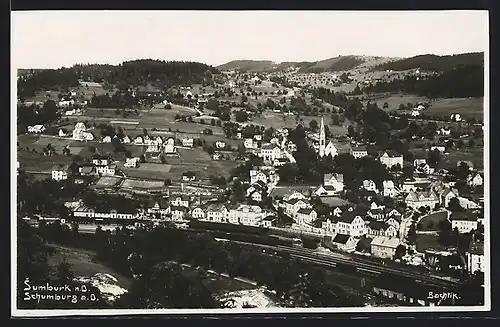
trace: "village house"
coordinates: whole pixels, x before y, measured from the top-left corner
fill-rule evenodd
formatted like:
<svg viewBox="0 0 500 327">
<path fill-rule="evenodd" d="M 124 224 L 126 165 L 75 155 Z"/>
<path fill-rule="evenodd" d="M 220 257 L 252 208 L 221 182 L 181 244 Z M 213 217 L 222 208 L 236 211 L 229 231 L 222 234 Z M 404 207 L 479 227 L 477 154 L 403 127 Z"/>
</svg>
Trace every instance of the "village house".
<svg viewBox="0 0 500 327">
<path fill-rule="evenodd" d="M 471 244 L 470 249 L 465 253 L 466 259 L 467 264 L 466 265 L 467 270 L 471 275 L 479 271 L 484 273 L 484 244 L 481 242 L 477 242 L 473 241 Z"/>
<path fill-rule="evenodd" d="M 277 145 L 273 144 L 267 144 L 261 147 L 259 154 L 259 157 L 266 161 L 273 161 L 276 159 L 281 159 L 282 157 L 282 152 L 281 150 Z"/>
<path fill-rule="evenodd" d="M 384 222 L 389 225 L 394 227 L 396 231 L 397 232 L 400 230 L 401 215 L 397 216 L 392 216 L 386 217 L 385 221 Z M 397 235 L 399 233 L 395 234 Z"/>
<path fill-rule="evenodd" d="M 125 211 L 119 212 L 116 210 L 111 210 L 108 212 L 96 212 L 94 209 L 85 207 L 86 206 L 82 206 L 73 211 L 73 216 L 76 218 L 82 218 L 105 219 L 118 219 L 129 220 L 137 218 L 138 216 L 137 212 L 127 212 Z"/>
<path fill-rule="evenodd" d="M 338 219 L 336 230 L 337 233 L 349 235 L 355 237 L 360 237 L 366 234 L 366 226 L 365 222 L 361 216 L 353 211 L 349 211 L 342 214 Z"/>
<path fill-rule="evenodd" d="M 339 207 L 335 207 L 332 211 L 332 215 L 336 217 L 339 217 L 342 213 L 343 212 L 341 208 Z"/>
<path fill-rule="evenodd" d="M 183 221 L 185 216 L 187 212 L 187 208 L 182 206 L 172 206 L 171 209 L 171 217 L 172 221 Z"/>
<path fill-rule="evenodd" d="M 370 208 L 372 209 L 368 210 L 367 215 L 368 216 L 373 219 L 380 220 L 384 219 L 385 217 L 385 213 L 383 208 Z"/>
<path fill-rule="evenodd" d="M 140 158 L 139 157 L 136 157 L 132 158 L 126 158 L 126 160 L 124 164 L 124 167 L 129 168 L 135 168 L 139 167 Z"/>
<path fill-rule="evenodd" d="M 250 170 L 250 184 L 254 184 L 260 181 L 266 185 L 267 185 L 268 181 L 268 179 L 267 175 L 263 171 L 255 170 Z"/>
<path fill-rule="evenodd" d="M 28 126 L 28 133 L 42 133 L 46 130 L 44 125 L 35 125 L 33 126 Z"/>
<path fill-rule="evenodd" d="M 111 143 L 111 138 L 110 136 L 106 136 L 102 139 L 102 143 Z"/>
<path fill-rule="evenodd" d="M 399 193 L 396 188 L 394 182 L 391 180 L 386 180 L 384 181 L 383 182 L 383 196 L 385 197 L 389 197 L 393 198 L 397 196 Z"/>
<path fill-rule="evenodd" d="M 288 141 L 286 145 L 287 150 L 291 153 L 295 152 L 296 150 L 297 152 L 297 147 L 295 143 L 291 141 Z"/>
<path fill-rule="evenodd" d="M 416 117 L 420 116 L 420 112 L 417 110 L 411 110 L 411 113 L 410 113 L 412 117 Z"/>
<path fill-rule="evenodd" d="M 465 212 L 452 212 L 448 219 L 451 223 L 453 229 L 457 228 L 459 233 L 463 234 L 471 232 L 473 230 L 477 230 L 478 226 L 478 215 L 471 212 Z"/>
<path fill-rule="evenodd" d="M 164 149 L 164 153 L 169 154 L 174 154 L 176 153 L 175 144 L 175 140 L 172 138 L 168 138 L 168 139 L 163 145 Z"/>
<path fill-rule="evenodd" d="M 265 228 L 269 228 L 272 227 L 276 220 L 276 217 L 272 215 L 270 215 L 261 220 L 261 226 Z"/>
<path fill-rule="evenodd" d="M 467 177 L 467 182 L 468 186 L 472 187 L 476 187 L 484 185 L 483 184 L 483 178 L 478 172 L 476 175 L 472 174 Z"/>
<path fill-rule="evenodd" d="M 360 158 L 364 157 L 368 155 L 367 148 L 365 147 L 353 147 L 352 149 L 351 147 L 350 153 L 353 157 L 357 159 Z"/>
<path fill-rule="evenodd" d="M 451 133 L 451 129 L 447 127 L 441 127 L 441 128 L 437 130 L 437 134 L 440 135 L 445 136 L 449 136 Z"/>
<path fill-rule="evenodd" d="M 195 219 L 199 219 L 201 220 L 205 218 L 205 213 L 202 207 L 196 207 L 192 209 L 191 213 L 191 217 Z"/>
<path fill-rule="evenodd" d="M 428 175 L 434 173 L 434 168 L 432 168 L 429 164 L 425 163 L 423 164 L 421 164 L 415 167 L 415 173 L 420 174 Z"/>
<path fill-rule="evenodd" d="M 220 203 L 213 203 L 208 206 L 208 207 L 206 211 L 206 221 L 221 223 L 226 221 L 229 213 L 228 209 L 222 204 Z"/>
<path fill-rule="evenodd" d="M 60 128 L 58 131 L 58 136 L 61 137 L 66 137 L 67 135 L 67 130 L 64 128 Z"/>
<path fill-rule="evenodd" d="M 132 142 L 131 141 L 129 137 L 128 136 L 124 136 L 122 140 L 123 145 L 124 144 L 128 144 Z"/>
<path fill-rule="evenodd" d="M 401 192 L 404 193 L 409 193 L 412 191 L 418 191 L 428 189 L 430 186 L 430 182 L 427 180 L 417 180 L 412 178 L 410 179 L 406 179 L 401 186 Z"/>
<path fill-rule="evenodd" d="M 194 181 L 196 180 L 196 176 L 193 172 L 187 171 L 189 172 L 184 172 L 182 175 L 182 181 Z"/>
<path fill-rule="evenodd" d="M 182 141 L 182 145 L 185 147 L 193 147 L 194 141 L 194 139 L 190 137 L 186 137 L 188 138 L 183 138 Z"/>
<path fill-rule="evenodd" d="M 372 239 L 371 245 L 371 254 L 375 257 L 386 259 L 393 259 L 396 253 L 396 249 L 400 243 L 399 239 L 395 237 L 377 236 Z"/>
<path fill-rule="evenodd" d="M 425 158 L 416 158 L 418 159 L 414 159 L 413 163 L 414 167 L 420 166 L 422 164 L 426 164 L 427 162 Z"/>
<path fill-rule="evenodd" d="M 437 150 L 441 153 L 444 153 L 446 151 L 446 147 L 444 146 L 431 146 L 430 149 L 431 152 L 435 150 Z"/>
<path fill-rule="evenodd" d="M 66 180 L 68 177 L 69 166 L 67 165 L 54 165 L 52 169 L 52 178 L 53 180 L 58 181 Z"/>
<path fill-rule="evenodd" d="M 439 201 L 440 205 L 446 208 L 449 206 L 449 203 L 451 199 L 456 198 L 459 196 L 458 191 L 455 189 L 451 189 L 448 187 L 446 187 L 442 189 L 439 195 Z"/>
<path fill-rule="evenodd" d="M 168 199 L 164 198 L 160 198 L 152 203 L 153 205 L 147 209 L 147 212 L 151 214 L 160 216 L 161 219 L 166 219 L 167 215 L 171 213 L 170 203 L 169 205 Z"/>
<path fill-rule="evenodd" d="M 136 137 L 133 142 L 136 145 L 142 145 L 144 144 L 144 140 L 142 136 L 140 136 L 140 135 Z"/>
<path fill-rule="evenodd" d="M 217 141 L 216 140 L 215 145 L 217 149 L 222 149 L 226 147 L 226 142 L 222 141 Z"/>
<path fill-rule="evenodd" d="M 310 224 L 316 220 L 317 218 L 317 212 L 312 208 L 302 208 L 297 211 L 295 218 L 295 220 L 299 225 Z"/>
<path fill-rule="evenodd" d="M 415 210 L 417 210 L 423 207 L 428 207 L 431 209 L 435 208 L 436 204 L 439 204 L 439 200 L 435 192 L 431 191 L 412 191 L 405 197 L 405 202 L 407 206 Z"/>
<path fill-rule="evenodd" d="M 257 141 L 262 141 L 262 136 L 263 138 L 262 134 L 256 134 L 252 137 Z"/>
<path fill-rule="evenodd" d="M 221 159 L 221 157 L 220 153 L 215 153 L 212 155 L 212 159 L 216 161 Z"/>
<path fill-rule="evenodd" d="M 344 179 L 342 174 L 325 174 L 324 177 L 323 185 L 326 186 L 331 186 L 336 191 L 334 192 L 339 192 L 343 191 L 344 187 Z"/>
<path fill-rule="evenodd" d="M 376 185 L 374 181 L 372 180 L 364 180 L 363 183 L 362 187 L 367 191 L 369 191 L 373 192 L 378 193 L 378 190 Z"/>
<path fill-rule="evenodd" d="M 245 148 L 245 149 L 249 150 L 254 149 L 258 149 L 258 143 L 256 142 L 251 138 L 246 138 L 243 143 Z"/>
<path fill-rule="evenodd" d="M 73 135 L 73 139 L 83 141 L 93 141 L 95 136 L 91 133 L 87 131 L 87 128 L 83 122 L 78 122 L 77 124 L 76 122 L 74 129 L 72 133 Z"/>
<path fill-rule="evenodd" d="M 295 217 L 295 216 L 300 209 L 305 208 L 309 208 L 311 207 L 307 200 L 294 198 L 284 201 L 285 207 L 285 213 L 290 216 Z"/>
<path fill-rule="evenodd" d="M 356 249 L 357 241 L 354 237 L 346 234 L 342 234 L 338 233 L 332 239 L 332 245 L 338 248 L 339 250 L 347 252 L 352 252 Z"/>
<path fill-rule="evenodd" d="M 379 158 L 380 162 L 384 165 L 389 169 L 395 166 L 399 165 L 400 168 L 404 167 L 403 166 L 403 156 L 393 151 L 385 151 Z"/>
<path fill-rule="evenodd" d="M 372 237 L 382 236 L 389 237 L 397 237 L 398 233 L 398 231 L 395 227 L 384 222 L 373 220 L 369 222 L 367 230 L 367 236 Z"/>
<path fill-rule="evenodd" d="M 189 207 L 190 197 L 187 195 L 176 195 L 170 197 L 170 204 L 173 206 L 175 206 Z"/>
<path fill-rule="evenodd" d="M 324 221 L 322 221 L 321 226 L 322 229 L 327 232 L 331 234 L 335 234 L 336 232 L 337 222 L 334 220 L 330 218 L 328 218 Z"/>
</svg>

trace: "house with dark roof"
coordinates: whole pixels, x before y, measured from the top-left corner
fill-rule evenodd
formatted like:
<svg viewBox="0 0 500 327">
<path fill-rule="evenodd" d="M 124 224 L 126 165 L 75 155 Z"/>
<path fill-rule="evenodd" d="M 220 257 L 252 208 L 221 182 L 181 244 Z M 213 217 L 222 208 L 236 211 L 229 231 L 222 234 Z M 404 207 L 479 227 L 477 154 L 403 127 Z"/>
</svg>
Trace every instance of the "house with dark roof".
<svg viewBox="0 0 500 327">
<path fill-rule="evenodd" d="M 51 170 L 52 178 L 53 180 L 60 181 L 68 179 L 69 171 L 69 165 L 63 165 L 57 164 L 52 167 L 52 172 Z"/>
<path fill-rule="evenodd" d="M 350 235 L 337 233 L 332 239 L 332 245 L 336 247 L 340 250 L 348 252 L 352 252 L 356 250 L 357 241 L 354 237 Z"/>
<path fill-rule="evenodd" d="M 396 248 L 399 246 L 400 242 L 399 238 L 394 237 L 380 236 L 375 236 L 371 243 L 371 254 L 375 257 L 392 259 L 396 253 Z"/>
<path fill-rule="evenodd" d="M 381 163 L 387 167 L 389 169 L 397 165 L 399 165 L 401 169 L 403 166 L 403 155 L 399 154 L 394 151 L 390 150 L 386 151 L 381 155 L 379 159 Z"/>
<path fill-rule="evenodd" d="M 352 156 L 357 159 L 360 158 L 364 157 L 368 155 L 368 152 L 366 147 L 358 146 L 360 147 L 355 147 L 351 148 L 350 152 L 351 156 Z"/>
<path fill-rule="evenodd" d="M 337 220 L 336 232 L 342 234 L 349 235 L 355 237 L 359 237 L 367 233 L 365 221 L 359 213 L 360 212 L 352 211 L 346 211 L 340 215 Z"/>
<path fill-rule="evenodd" d="M 367 235 L 370 237 L 384 236 L 387 237 L 397 237 L 398 232 L 396 228 L 393 226 L 381 221 L 371 220 L 373 221 L 370 221 L 367 227 Z"/>
<path fill-rule="evenodd" d="M 462 212 L 452 212 L 449 218 L 449 222 L 450 220 L 453 229 L 457 228 L 460 233 L 468 233 L 473 230 L 477 230 L 478 226 L 478 215 L 474 213 L 467 211 Z"/>
<path fill-rule="evenodd" d="M 276 222 L 277 218 L 273 215 L 269 215 L 261 220 L 261 226 L 264 227 L 268 228 L 270 227 Z"/>
</svg>

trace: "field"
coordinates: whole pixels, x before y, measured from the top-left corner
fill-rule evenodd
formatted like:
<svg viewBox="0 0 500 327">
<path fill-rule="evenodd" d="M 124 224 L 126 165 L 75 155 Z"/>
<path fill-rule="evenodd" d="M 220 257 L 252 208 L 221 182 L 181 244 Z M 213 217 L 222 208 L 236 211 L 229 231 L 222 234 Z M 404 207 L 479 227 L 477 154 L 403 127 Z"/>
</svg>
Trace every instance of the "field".
<svg viewBox="0 0 500 327">
<path fill-rule="evenodd" d="M 484 149 L 482 148 L 476 147 L 472 149 L 462 150 L 453 150 L 446 154 L 442 156 L 442 160 L 440 166 L 444 168 L 456 167 L 459 161 L 471 161 L 476 169 L 483 169 L 484 165 Z"/>
<path fill-rule="evenodd" d="M 21 135 L 16 139 L 19 144 L 17 153 L 18 159 L 22 168 L 27 171 L 36 171 L 45 172 L 50 171 L 55 164 L 70 164 L 72 161 L 72 157 L 63 155 L 62 150 L 65 146 L 73 142 L 70 140 L 65 140 L 41 136 L 29 135 Z M 43 155 L 43 149 L 50 143 L 58 155 L 46 156 Z M 34 149 L 37 153 L 32 153 Z"/>
<path fill-rule="evenodd" d="M 49 257 L 49 265 L 55 269 L 59 263 L 64 260 L 71 265 L 71 269 L 74 275 L 79 277 L 80 276 L 91 277 L 98 273 L 107 273 L 113 275 L 118 281 L 117 285 L 128 290 L 133 280 L 131 280 L 114 271 L 114 270 L 100 263 L 96 262 L 93 258 L 95 254 L 94 252 L 86 250 L 73 248 L 69 248 L 56 245 L 51 246 L 56 250 L 55 254 Z"/>
<path fill-rule="evenodd" d="M 420 230 L 425 231 L 438 231 L 439 229 L 438 225 L 441 221 L 446 219 L 447 217 L 447 212 L 445 211 L 442 211 L 438 212 L 432 213 L 421 218 L 420 223 L 422 227 Z"/>
<path fill-rule="evenodd" d="M 171 165 L 167 164 L 145 163 L 141 163 L 138 168 L 122 168 L 123 164 L 120 161 L 120 167 L 127 177 L 142 178 L 146 178 L 162 180 L 172 178 L 172 174 L 170 173 Z"/>
<path fill-rule="evenodd" d="M 131 179 L 127 179 L 122 183 L 121 187 L 124 188 L 132 188 L 136 189 L 139 188 L 146 189 L 150 189 L 163 188 L 164 186 L 164 182 L 162 181 L 139 180 L 137 180 Z"/>
<path fill-rule="evenodd" d="M 111 118 L 119 120 L 125 117 L 121 114 L 122 108 L 119 114 L 116 114 L 116 109 L 112 108 L 101 108 L 103 109 L 96 108 L 89 108 L 85 110 L 84 115 L 89 117 L 102 118 Z M 126 110 L 129 114 L 127 119 L 139 119 L 149 112 L 146 110 L 136 110 L 138 111 L 130 110 Z"/>
<path fill-rule="evenodd" d="M 457 113 L 464 117 L 473 117 L 482 119 L 484 115 L 484 107 L 483 98 L 460 98 L 440 99 L 430 100 L 426 97 L 407 94 L 391 94 L 393 95 L 383 96 L 379 98 L 375 94 L 375 98 L 370 102 L 378 104 L 379 108 L 383 108 L 384 102 L 388 103 L 388 110 L 397 110 L 400 104 L 406 104 L 411 103 L 414 105 L 418 103 L 424 103 L 430 101 L 431 106 L 426 110 L 423 113 L 427 115 L 444 116 L 448 116 L 453 113 Z"/>
<path fill-rule="evenodd" d="M 119 177 L 105 176 L 99 179 L 96 184 L 96 187 L 102 187 L 106 188 L 116 186 L 121 180 L 121 178 Z"/>
</svg>

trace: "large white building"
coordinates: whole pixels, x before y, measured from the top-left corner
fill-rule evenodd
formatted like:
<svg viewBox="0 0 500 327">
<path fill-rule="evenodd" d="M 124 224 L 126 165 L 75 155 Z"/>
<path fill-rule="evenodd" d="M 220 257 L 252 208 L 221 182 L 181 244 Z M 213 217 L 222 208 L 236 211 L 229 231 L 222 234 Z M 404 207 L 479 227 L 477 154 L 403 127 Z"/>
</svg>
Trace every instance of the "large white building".
<svg viewBox="0 0 500 327">
<path fill-rule="evenodd" d="M 459 233 L 468 233 L 473 230 L 477 230 L 478 226 L 478 218 L 476 214 L 469 212 L 454 212 L 450 215 L 449 219 L 452 225 L 452 229 L 458 228 Z"/>
<path fill-rule="evenodd" d="M 67 165 L 55 165 L 52 169 L 52 179 L 57 181 L 66 180 L 68 177 L 68 171 L 69 169 Z"/>
<path fill-rule="evenodd" d="M 473 242 L 472 243 L 471 248 L 466 253 L 467 267 L 468 273 L 473 274 L 478 271 L 484 273 L 484 248 L 483 243 Z"/>
<path fill-rule="evenodd" d="M 392 151 L 385 151 L 379 158 L 380 162 L 384 165 L 389 169 L 398 164 L 401 169 L 403 166 L 403 156 Z"/>
<path fill-rule="evenodd" d="M 267 145 L 262 146 L 259 153 L 259 157 L 263 158 L 263 160 L 269 161 L 273 161 L 277 159 L 281 159 L 282 157 L 282 152 L 280 148 L 280 147 L 275 144 L 265 144 Z"/>
</svg>

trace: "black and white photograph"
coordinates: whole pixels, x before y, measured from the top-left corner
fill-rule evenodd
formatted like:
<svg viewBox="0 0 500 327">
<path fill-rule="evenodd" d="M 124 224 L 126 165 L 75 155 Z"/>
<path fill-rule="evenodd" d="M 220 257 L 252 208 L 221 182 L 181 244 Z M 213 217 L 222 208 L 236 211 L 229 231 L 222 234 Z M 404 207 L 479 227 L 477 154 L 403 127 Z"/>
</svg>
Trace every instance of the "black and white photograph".
<svg viewBox="0 0 500 327">
<path fill-rule="evenodd" d="M 11 15 L 11 296 L 13 317 L 103 316 L 147 314 L 251 314 L 490 311 L 491 307 L 490 265 L 489 128 L 489 12 L 485 11 L 92 11 L 13 11 Z"/>
</svg>

